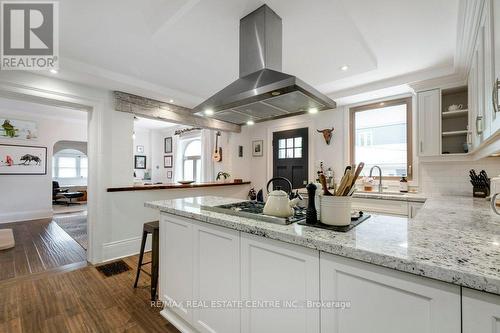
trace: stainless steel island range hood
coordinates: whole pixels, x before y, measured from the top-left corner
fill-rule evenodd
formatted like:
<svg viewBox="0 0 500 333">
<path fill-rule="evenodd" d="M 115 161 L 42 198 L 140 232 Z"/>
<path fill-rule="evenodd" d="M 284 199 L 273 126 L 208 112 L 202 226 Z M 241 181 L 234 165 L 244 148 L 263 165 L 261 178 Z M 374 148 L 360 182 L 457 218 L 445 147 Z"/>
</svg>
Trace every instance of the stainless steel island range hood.
<svg viewBox="0 0 500 333">
<path fill-rule="evenodd" d="M 265 4 L 240 20 L 240 74 L 237 80 L 194 108 L 195 113 L 240 125 L 251 121 L 258 122 L 301 114 L 308 112 L 314 112 L 336 108 L 336 102 L 294 76 L 281 72 L 282 66 L 282 25 L 281 18 Z"/>
</svg>

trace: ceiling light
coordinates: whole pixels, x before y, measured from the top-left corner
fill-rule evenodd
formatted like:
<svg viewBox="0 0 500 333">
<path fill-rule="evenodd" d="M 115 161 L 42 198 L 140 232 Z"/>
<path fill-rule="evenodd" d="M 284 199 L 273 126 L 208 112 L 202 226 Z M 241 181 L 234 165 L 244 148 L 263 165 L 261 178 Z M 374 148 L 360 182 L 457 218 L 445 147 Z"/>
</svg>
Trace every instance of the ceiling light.
<svg viewBox="0 0 500 333">
<path fill-rule="evenodd" d="M 215 112 L 211 109 L 206 109 L 205 111 L 204 109 L 204 114 L 207 115 L 213 115 L 214 113 Z"/>
<path fill-rule="evenodd" d="M 173 103 L 174 101 L 175 100 L 171 99 L 170 98 L 169 103 Z"/>
<path fill-rule="evenodd" d="M 385 102 L 382 102 L 378 105 L 383 106 L 385 105 Z"/>
<path fill-rule="evenodd" d="M 318 113 L 318 109 L 313 107 L 311 109 L 310 107 L 308 111 L 310 114 L 314 114 Z"/>
<path fill-rule="evenodd" d="M 55 69 L 50 69 L 50 71 L 49 69 L 50 73 L 54 74 L 58 74 L 58 71 Z"/>
<path fill-rule="evenodd" d="M 280 92 L 278 91 L 275 91 L 271 92 L 272 97 L 273 96 L 277 96 L 280 95 Z"/>
<path fill-rule="evenodd" d="M 134 140 L 136 139 L 136 135 L 134 130 L 132 137 L 133 141 Z"/>
<path fill-rule="evenodd" d="M 339 68 L 343 71 L 347 71 L 349 68 L 349 66 L 348 65 L 344 65 Z"/>
<path fill-rule="evenodd" d="M 245 123 L 250 126 L 255 124 L 253 120 L 249 120 Z"/>
</svg>

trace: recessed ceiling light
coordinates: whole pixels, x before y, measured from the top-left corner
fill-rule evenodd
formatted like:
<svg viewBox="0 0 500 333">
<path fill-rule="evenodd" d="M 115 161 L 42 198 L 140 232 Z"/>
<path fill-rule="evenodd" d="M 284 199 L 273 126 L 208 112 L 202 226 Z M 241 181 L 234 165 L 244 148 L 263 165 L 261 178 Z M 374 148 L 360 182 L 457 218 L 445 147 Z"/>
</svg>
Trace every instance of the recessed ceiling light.
<svg viewBox="0 0 500 333">
<path fill-rule="evenodd" d="M 385 105 L 385 102 L 382 102 L 378 105 L 383 106 Z"/>
<path fill-rule="evenodd" d="M 314 108 L 309 108 L 308 112 L 311 114 L 315 114 L 318 113 L 318 109 L 313 107 Z"/>
<path fill-rule="evenodd" d="M 207 115 L 213 115 L 214 113 L 215 112 L 211 109 L 206 109 L 205 111 L 204 109 L 204 114 Z"/>
<path fill-rule="evenodd" d="M 253 120 L 249 120 L 245 123 L 250 126 L 250 125 L 254 125 L 255 124 Z"/>
<path fill-rule="evenodd" d="M 55 69 L 50 69 L 50 71 L 49 69 L 50 73 L 54 74 L 58 74 L 58 71 Z"/>
<path fill-rule="evenodd" d="M 170 98 L 169 103 L 173 103 L 174 101 L 175 100 L 171 99 Z"/>
<path fill-rule="evenodd" d="M 272 97 L 273 96 L 277 96 L 280 95 L 280 92 L 278 91 L 273 91 L 275 92 L 271 92 Z"/>
<path fill-rule="evenodd" d="M 349 68 L 349 66 L 348 65 L 344 65 L 339 68 L 343 71 L 347 71 Z"/>
</svg>

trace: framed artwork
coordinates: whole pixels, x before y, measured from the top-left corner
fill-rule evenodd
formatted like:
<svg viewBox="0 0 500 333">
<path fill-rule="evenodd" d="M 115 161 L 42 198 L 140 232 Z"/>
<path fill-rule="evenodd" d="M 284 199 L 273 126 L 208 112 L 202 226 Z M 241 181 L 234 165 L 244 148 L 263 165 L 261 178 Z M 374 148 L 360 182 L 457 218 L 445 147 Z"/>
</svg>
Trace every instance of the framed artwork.
<svg viewBox="0 0 500 333">
<path fill-rule="evenodd" d="M 171 155 L 167 155 L 165 156 L 164 157 L 164 168 L 172 168 L 173 166 L 173 156 Z"/>
<path fill-rule="evenodd" d="M 164 139 L 164 153 L 171 153 L 173 152 L 172 145 L 172 137 L 168 137 Z"/>
<path fill-rule="evenodd" d="M 172 171 L 167 171 L 167 179 L 172 179 Z"/>
<path fill-rule="evenodd" d="M 146 156 L 142 155 L 135 155 L 134 158 L 134 169 L 146 169 Z"/>
<path fill-rule="evenodd" d="M 30 146 L 14 145 L 0 144 L 0 175 L 47 175 L 47 147 Z"/>
<path fill-rule="evenodd" d="M 138 145 L 136 148 L 136 152 L 139 153 L 144 153 L 144 146 Z"/>
<path fill-rule="evenodd" d="M 35 140 L 38 138 L 38 134 L 37 123 L 32 121 L 18 120 L 4 117 L 0 117 L 0 138 L 15 139 L 31 140 Z"/>
<path fill-rule="evenodd" d="M 257 157 L 263 156 L 263 140 L 254 140 L 256 141 L 252 141 L 252 156 Z"/>
<path fill-rule="evenodd" d="M 238 146 L 238 157 L 243 157 L 243 146 L 239 145 L 241 146 Z"/>
</svg>

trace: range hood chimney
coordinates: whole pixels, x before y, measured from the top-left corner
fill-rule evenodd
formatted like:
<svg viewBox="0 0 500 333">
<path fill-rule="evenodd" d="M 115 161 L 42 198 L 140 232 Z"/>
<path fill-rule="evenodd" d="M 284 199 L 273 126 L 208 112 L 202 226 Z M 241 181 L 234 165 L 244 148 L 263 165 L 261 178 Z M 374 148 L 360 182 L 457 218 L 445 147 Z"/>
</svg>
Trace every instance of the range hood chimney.
<svg viewBox="0 0 500 333">
<path fill-rule="evenodd" d="M 250 121 L 258 122 L 292 116 L 309 112 L 314 112 L 336 108 L 336 103 L 332 100 L 296 77 L 282 72 L 282 19 L 265 4 L 240 20 L 240 45 L 239 78 L 228 86 L 194 108 L 195 113 L 240 125 L 244 124 Z"/>
</svg>

